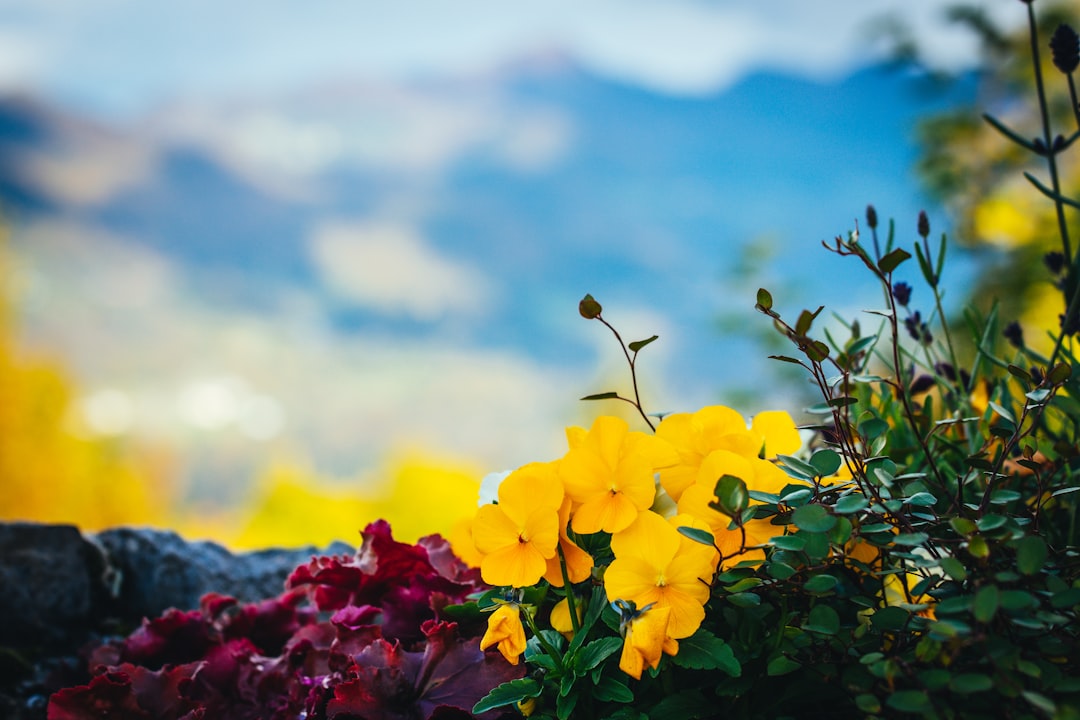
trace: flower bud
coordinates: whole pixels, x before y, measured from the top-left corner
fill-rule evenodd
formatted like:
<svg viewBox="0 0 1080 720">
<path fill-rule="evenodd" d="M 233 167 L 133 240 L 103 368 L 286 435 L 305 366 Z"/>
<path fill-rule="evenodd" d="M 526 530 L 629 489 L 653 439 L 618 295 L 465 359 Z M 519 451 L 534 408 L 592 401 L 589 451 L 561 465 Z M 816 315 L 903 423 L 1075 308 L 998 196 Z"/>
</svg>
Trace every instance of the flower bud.
<svg viewBox="0 0 1080 720">
<path fill-rule="evenodd" d="M 1008 324 L 1003 330 L 1003 334 L 1006 339 L 1013 347 L 1020 348 L 1024 347 L 1024 341 L 1022 328 L 1019 322 L 1014 321 Z"/>
<path fill-rule="evenodd" d="M 868 205 L 866 211 L 867 224 L 869 228 L 876 229 L 878 222 L 876 210 L 873 205 Z"/>
<path fill-rule="evenodd" d="M 912 291 L 912 287 L 907 282 L 898 282 L 894 284 L 892 291 L 893 297 L 900 306 L 905 307 L 909 304 Z"/>
<path fill-rule="evenodd" d="M 927 238 L 930 232 L 930 226 L 928 217 L 925 211 L 920 211 L 917 226 L 918 234 L 925 239 Z"/>
<path fill-rule="evenodd" d="M 1080 38 L 1072 27 L 1067 24 L 1060 24 L 1055 31 L 1049 43 L 1054 64 L 1063 74 L 1071 74 L 1080 63 Z"/>
<path fill-rule="evenodd" d="M 1043 261 L 1046 266 L 1053 275 L 1059 275 L 1064 270 L 1065 264 L 1065 258 L 1062 252 L 1052 251 L 1044 255 Z"/>
<path fill-rule="evenodd" d="M 579 312 L 584 319 L 596 319 L 601 315 L 602 307 L 590 294 L 586 294 L 584 298 L 579 303 Z"/>
</svg>

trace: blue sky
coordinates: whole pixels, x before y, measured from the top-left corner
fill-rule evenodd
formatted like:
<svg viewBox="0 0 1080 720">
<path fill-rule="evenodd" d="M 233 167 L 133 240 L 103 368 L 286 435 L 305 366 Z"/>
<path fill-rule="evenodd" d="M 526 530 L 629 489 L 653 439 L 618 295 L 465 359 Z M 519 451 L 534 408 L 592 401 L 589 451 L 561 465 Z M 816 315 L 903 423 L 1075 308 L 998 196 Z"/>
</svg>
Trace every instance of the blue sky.
<svg viewBox="0 0 1080 720">
<path fill-rule="evenodd" d="M 64 141 L 27 164 L 26 175 L 62 209 L 16 227 L 29 340 L 64 355 L 83 382 L 82 413 L 95 433 L 138 433 L 183 446 L 207 488 L 224 475 L 249 474 L 274 453 L 308 455 L 322 471 L 347 477 L 376 467 L 384 456 L 411 445 L 499 470 L 560 453 L 563 425 L 586 422 L 600 407 L 583 407 L 575 398 L 626 381 L 617 349 L 599 326 L 578 319 L 573 309 L 583 292 L 596 293 L 627 338 L 661 335 L 641 359 L 656 411 L 691 410 L 724 394 L 743 399 L 745 413 L 782 405 L 788 397 L 761 349 L 747 340 L 754 290 L 765 284 L 789 305 L 824 303 L 844 314 L 867 306 L 818 242 L 850 228 L 868 201 L 910 227 L 923 201 L 911 169 L 913 112 L 935 106 L 902 75 L 866 72 L 887 47 L 877 30 L 892 15 L 910 24 L 936 66 L 960 72 L 975 62 L 972 38 L 942 20 L 945 3 L 925 0 L 819 3 L 598 0 L 594 2 L 372 2 L 67 0 L 0 0 L 0 90 L 33 95 L 64 116 Z M 1021 3 L 983 3 L 1007 24 L 1023 20 Z"/>
</svg>

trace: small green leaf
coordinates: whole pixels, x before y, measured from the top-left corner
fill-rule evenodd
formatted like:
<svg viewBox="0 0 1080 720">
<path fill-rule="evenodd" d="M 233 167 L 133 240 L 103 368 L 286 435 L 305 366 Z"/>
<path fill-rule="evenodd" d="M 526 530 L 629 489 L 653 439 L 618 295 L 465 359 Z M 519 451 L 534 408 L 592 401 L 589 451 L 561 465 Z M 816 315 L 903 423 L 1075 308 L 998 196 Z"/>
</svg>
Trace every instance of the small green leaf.
<svg viewBox="0 0 1080 720">
<path fill-rule="evenodd" d="M 798 508 L 792 512 L 792 522 L 802 530 L 813 533 L 824 533 L 832 529 L 836 523 L 836 517 L 830 514 L 821 504 L 810 504 Z"/>
<path fill-rule="evenodd" d="M 1055 716 L 1057 709 L 1054 701 L 1042 694 L 1031 691 L 1022 691 L 1021 694 L 1031 705 L 1050 716 Z"/>
<path fill-rule="evenodd" d="M 750 592 L 743 592 L 732 594 L 727 596 L 727 600 L 735 606 L 744 608 L 760 606 L 761 602 L 761 598 L 757 594 Z"/>
<path fill-rule="evenodd" d="M 586 674 L 602 662 L 608 657 L 621 649 L 623 642 L 621 638 L 615 637 L 605 637 L 593 641 L 582 648 L 575 656 L 573 665 L 575 673 L 579 676 Z"/>
<path fill-rule="evenodd" d="M 571 693 L 564 695 L 560 694 L 556 701 L 556 717 L 560 720 L 569 720 L 578 701 L 581 693 Z"/>
<path fill-rule="evenodd" d="M 820 604 L 813 607 L 808 616 L 808 622 L 803 626 L 805 630 L 827 635 L 835 635 L 839 630 L 840 625 L 838 613 L 831 606 Z"/>
<path fill-rule="evenodd" d="M 732 518 L 739 516 L 748 506 L 749 498 L 746 484 L 742 479 L 732 475 L 725 474 L 717 482 L 714 490 L 720 511 Z"/>
<path fill-rule="evenodd" d="M 855 701 L 857 707 L 862 712 L 875 715 L 881 712 L 881 704 L 877 697 L 868 693 L 864 693 L 856 696 Z"/>
<path fill-rule="evenodd" d="M 987 514 L 978 520 L 977 525 L 979 530 L 983 532 L 993 531 L 1002 527 L 1008 523 L 1008 517 L 998 514 Z"/>
<path fill-rule="evenodd" d="M 804 588 L 808 593 L 815 594 L 823 594 L 831 592 L 835 589 L 838 584 L 838 580 L 834 576 L 823 573 L 811 577 L 804 583 Z"/>
<path fill-rule="evenodd" d="M 766 311 L 771 309 L 773 305 L 773 299 L 770 293 L 765 288 L 759 288 L 756 299 L 757 301 L 757 306 L 761 309 Z"/>
<path fill-rule="evenodd" d="M 735 657 L 733 650 L 722 640 L 706 630 L 699 629 L 690 637 L 680 640 L 678 653 L 672 658 L 673 664 L 684 668 L 700 670 L 720 670 L 732 677 L 739 677 L 741 673 L 741 665 Z"/>
<path fill-rule="evenodd" d="M 714 716 L 716 711 L 716 704 L 714 699 L 708 699 L 700 690 L 684 690 L 668 695 L 649 710 L 650 716 L 654 718 L 678 718 L 688 720 L 697 720 Z M 681 651 L 682 640 L 680 641 L 680 655 Z"/>
<path fill-rule="evenodd" d="M 836 502 L 833 508 L 837 514 L 853 514 L 866 508 L 869 504 L 865 497 L 859 494 L 852 494 L 841 498 Z"/>
<path fill-rule="evenodd" d="M 646 346 L 650 344 L 658 339 L 658 335 L 654 335 L 644 340 L 629 342 L 628 347 L 631 352 L 636 353 Z"/>
<path fill-rule="evenodd" d="M 961 561 L 954 557 L 945 557 L 940 560 L 940 565 L 943 571 L 952 579 L 961 582 L 967 578 L 967 573 Z"/>
<path fill-rule="evenodd" d="M 772 659 L 767 666 L 767 676 L 778 676 L 787 674 L 800 668 L 801 664 L 785 656 L 781 655 Z"/>
<path fill-rule="evenodd" d="M 994 401 L 989 401 L 988 404 L 996 413 L 1014 425 L 1015 425 L 1016 421 L 1013 415 L 1010 411 Z"/>
<path fill-rule="evenodd" d="M 715 537 L 708 531 L 701 529 L 684 526 L 677 527 L 679 533 L 696 542 L 711 547 L 715 547 Z"/>
<path fill-rule="evenodd" d="M 950 690 L 959 694 L 972 694 L 989 690 L 993 687 L 993 683 L 990 677 L 984 674 L 978 673 L 962 673 L 953 676 L 949 683 Z"/>
<path fill-rule="evenodd" d="M 937 498 L 928 492 L 918 492 L 906 499 L 908 504 L 913 505 L 927 507 L 931 507 L 935 505 L 937 501 Z"/>
<path fill-rule="evenodd" d="M 910 618 L 910 613 L 902 608 L 894 606 L 890 606 L 877 610 L 871 617 L 871 622 L 875 628 L 881 631 L 897 631 L 903 628 Z"/>
<path fill-rule="evenodd" d="M 480 714 L 495 708 L 518 703 L 525 699 L 539 696 L 543 688 L 542 684 L 533 678 L 523 678 L 504 683 L 496 687 L 479 701 L 475 705 L 472 710 L 472 714 Z"/>
<path fill-rule="evenodd" d="M 626 684 L 612 677 L 605 676 L 600 679 L 592 693 L 595 699 L 604 702 L 628 703 L 633 701 L 634 697 L 633 693 Z"/>
<path fill-rule="evenodd" d="M 922 713 L 928 710 L 932 707 L 928 696 L 926 692 L 921 690 L 902 690 L 892 693 L 886 700 L 886 705 L 890 708 L 901 712 L 914 713 Z"/>
<path fill-rule="evenodd" d="M 879 270 L 884 274 L 888 274 L 892 272 L 903 262 L 911 258 L 911 254 L 905 250 L 898 248 L 882 257 L 878 263 Z"/>
<path fill-rule="evenodd" d="M 916 546 L 924 544 L 928 538 L 927 534 L 923 532 L 917 532 L 913 533 L 905 533 L 897 534 L 894 539 L 894 543 L 897 545 L 908 546 Z"/>
<path fill-rule="evenodd" d="M 818 471 L 815 466 L 794 456 L 779 454 L 776 459 L 781 463 L 780 468 L 791 477 L 798 479 L 809 480 L 817 476 Z"/>
<path fill-rule="evenodd" d="M 806 545 L 806 537 L 799 535 L 780 535 L 774 537 L 769 540 L 769 544 L 782 550 L 786 550 L 798 552 L 803 550 Z"/>
<path fill-rule="evenodd" d="M 584 396 L 579 400 L 586 401 L 596 400 L 619 399 L 620 397 L 617 392 L 612 391 Z"/>
<path fill-rule="evenodd" d="M 834 475 L 839 469 L 842 463 L 842 459 L 840 455 L 834 451 L 829 449 L 823 449 L 814 453 L 810 460 L 810 465 L 815 468 L 819 477 L 826 477 Z"/>
<path fill-rule="evenodd" d="M 1048 556 L 1048 549 L 1046 543 L 1041 537 L 1034 535 L 1029 535 L 1022 538 L 1017 544 L 1017 569 L 1024 575 L 1035 575 L 1042 570 Z"/>
<path fill-rule="evenodd" d="M 974 600 L 974 617 L 978 622 L 987 623 L 991 621 L 999 608 L 1000 599 L 999 588 L 995 585 L 987 585 L 980 589 L 976 594 Z"/>
<path fill-rule="evenodd" d="M 1066 363 L 1059 363 L 1052 368 L 1047 374 L 1046 378 L 1049 383 L 1053 385 L 1061 384 L 1068 380 L 1071 376 L 1071 366 Z"/>
</svg>

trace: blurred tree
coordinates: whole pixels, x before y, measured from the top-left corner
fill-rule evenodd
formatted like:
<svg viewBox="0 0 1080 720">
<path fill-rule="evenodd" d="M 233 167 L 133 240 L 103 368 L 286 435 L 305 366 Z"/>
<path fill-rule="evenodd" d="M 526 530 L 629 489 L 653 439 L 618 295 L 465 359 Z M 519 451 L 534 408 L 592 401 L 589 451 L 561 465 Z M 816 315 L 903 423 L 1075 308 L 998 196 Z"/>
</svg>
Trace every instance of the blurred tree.
<svg viewBox="0 0 1080 720">
<path fill-rule="evenodd" d="M 90 531 L 120 524 L 163 524 L 168 520 L 173 502 L 166 464 L 151 454 L 141 454 L 120 439 L 90 435 L 82 426 L 75 410 L 76 387 L 64 369 L 57 364 L 29 356 L 17 346 L 15 313 L 12 304 L 12 262 L 5 233 L 0 236 L 0 520 L 23 520 L 72 523 Z"/>
<path fill-rule="evenodd" d="M 982 115 L 991 114 L 1024 136 L 1034 138 L 1042 135 L 1030 41 L 1022 3 L 1015 3 L 1019 26 L 1012 32 L 995 25 L 986 13 L 971 5 L 952 5 L 946 13 L 949 20 L 966 26 L 980 39 L 981 63 L 975 74 L 977 90 L 969 105 L 954 108 L 923 120 L 918 128 L 921 156 L 917 169 L 930 192 L 948 208 L 953 231 L 949 237 L 983 253 L 987 268 L 972 291 L 972 302 L 984 308 L 991 298 L 1001 299 L 1003 317 L 1021 317 L 1029 345 L 1045 351 L 1050 345 L 1045 330 L 1055 330 L 1064 311 L 1064 299 L 1044 261 L 1047 253 L 1062 251 L 1054 205 L 1022 175 L 1026 170 L 1046 182 L 1046 165 L 992 127 Z M 1053 134 L 1070 135 L 1077 129 L 1066 78 L 1052 65 L 1049 41 L 1059 23 L 1077 21 L 1077 2 L 1041 2 L 1037 4 L 1040 65 L 1045 79 Z M 1058 156 L 1063 195 L 1076 198 L 1080 189 L 1080 164 L 1067 153 Z M 920 63 L 919 41 L 908 34 L 897 34 L 897 55 Z M 1075 212 L 1067 215 L 1073 237 L 1078 237 Z"/>
</svg>

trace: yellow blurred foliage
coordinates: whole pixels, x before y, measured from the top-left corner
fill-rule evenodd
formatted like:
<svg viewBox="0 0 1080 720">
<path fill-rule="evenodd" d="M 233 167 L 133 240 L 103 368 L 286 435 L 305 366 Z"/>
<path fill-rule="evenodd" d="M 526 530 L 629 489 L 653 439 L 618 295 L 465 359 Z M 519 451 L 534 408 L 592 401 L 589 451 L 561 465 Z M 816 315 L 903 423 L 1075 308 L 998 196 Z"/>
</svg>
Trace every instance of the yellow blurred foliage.
<svg viewBox="0 0 1080 720">
<path fill-rule="evenodd" d="M 396 540 L 413 543 L 422 536 L 437 533 L 449 537 L 459 523 L 475 513 L 479 489 L 479 472 L 467 465 L 428 457 L 418 452 L 390 460 L 380 474 L 383 480 L 366 491 L 357 488 L 370 488 L 370 483 L 334 481 L 320 476 L 298 463 L 279 463 L 272 465 L 258 483 L 256 493 L 235 536 L 219 535 L 219 539 L 236 549 L 276 546 L 294 547 L 308 544 L 325 545 L 337 539 L 358 545 L 360 532 L 369 522 L 382 518 L 391 524 Z"/>
</svg>

